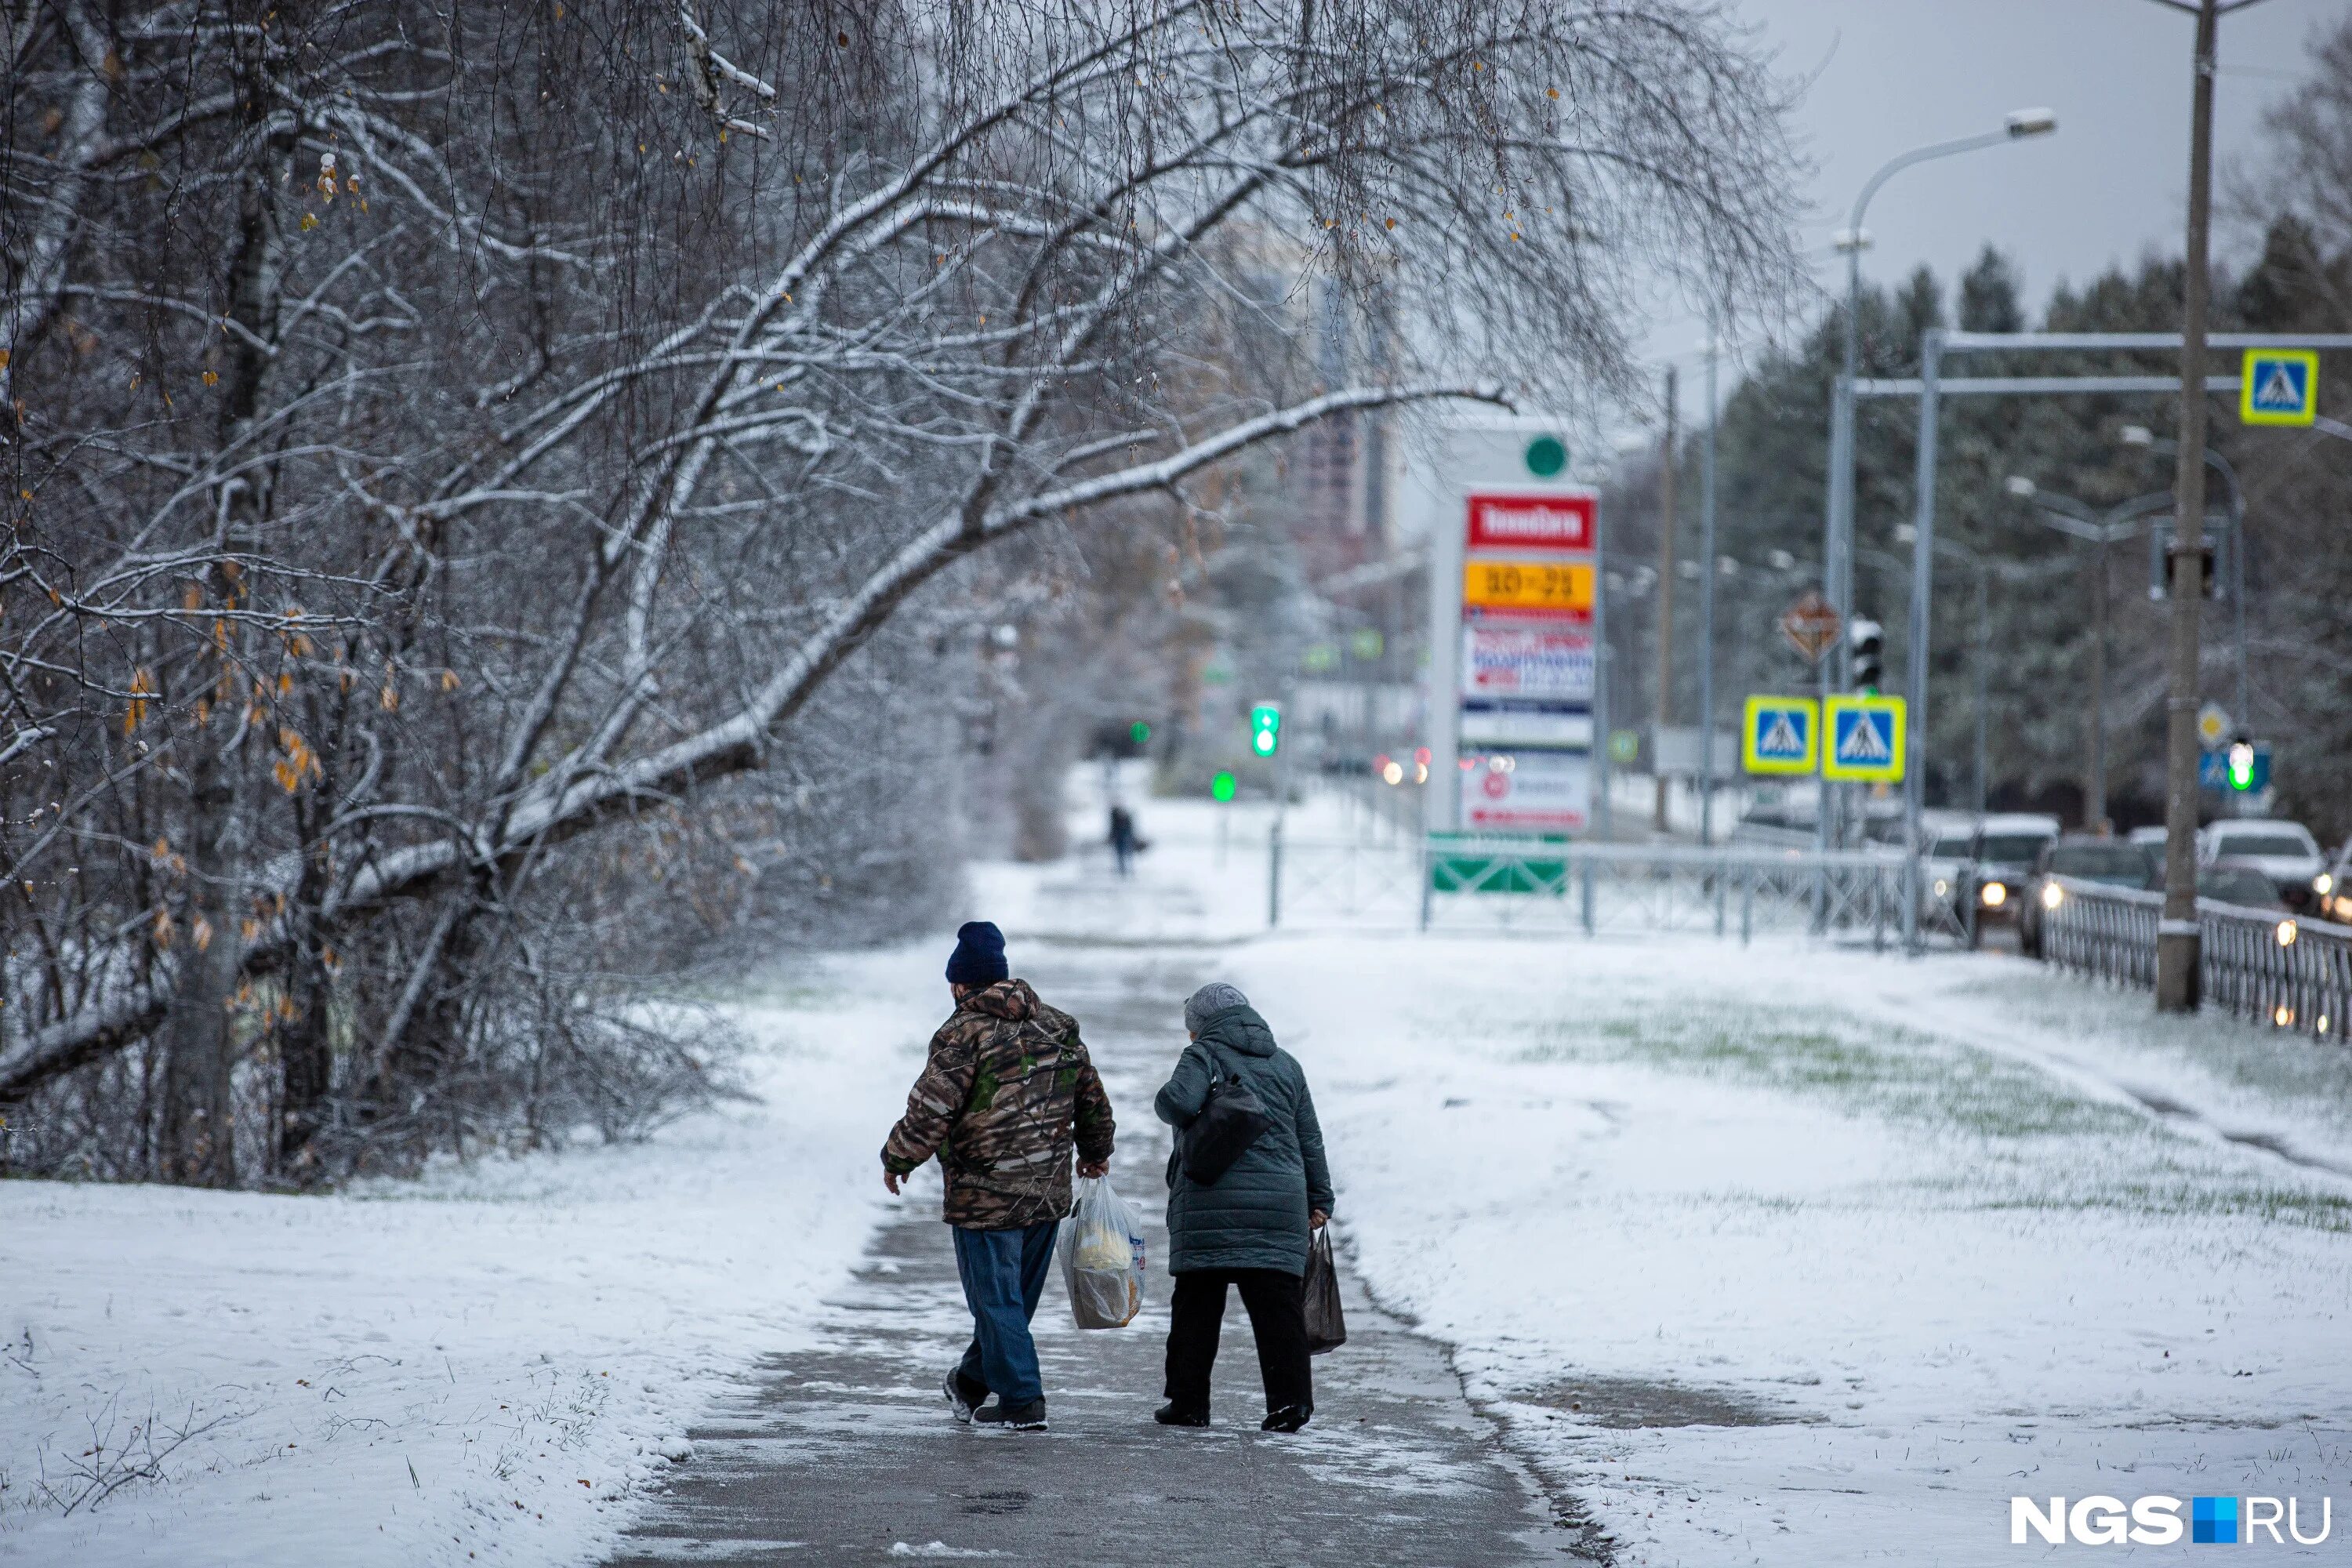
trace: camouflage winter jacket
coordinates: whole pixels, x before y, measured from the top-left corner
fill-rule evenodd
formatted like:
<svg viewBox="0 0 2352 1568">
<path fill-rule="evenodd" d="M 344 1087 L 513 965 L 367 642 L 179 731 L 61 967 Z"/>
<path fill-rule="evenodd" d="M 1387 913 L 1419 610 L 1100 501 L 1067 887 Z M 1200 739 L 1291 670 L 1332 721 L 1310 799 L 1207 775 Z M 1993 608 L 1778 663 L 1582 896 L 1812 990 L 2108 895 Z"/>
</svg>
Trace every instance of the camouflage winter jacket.
<svg viewBox="0 0 2352 1568">
<path fill-rule="evenodd" d="M 1073 1017 L 1042 1003 L 1026 982 L 1010 978 L 966 996 L 930 1041 L 927 1065 L 909 1094 L 906 1114 L 891 1131 L 881 1154 L 886 1169 L 903 1176 L 937 1153 L 945 1180 L 944 1221 L 980 1231 L 1016 1228 L 1066 1216 L 1072 1206 L 1070 1150 L 1089 1163 L 1108 1159 L 1114 1142 L 1114 1115 Z"/>
</svg>

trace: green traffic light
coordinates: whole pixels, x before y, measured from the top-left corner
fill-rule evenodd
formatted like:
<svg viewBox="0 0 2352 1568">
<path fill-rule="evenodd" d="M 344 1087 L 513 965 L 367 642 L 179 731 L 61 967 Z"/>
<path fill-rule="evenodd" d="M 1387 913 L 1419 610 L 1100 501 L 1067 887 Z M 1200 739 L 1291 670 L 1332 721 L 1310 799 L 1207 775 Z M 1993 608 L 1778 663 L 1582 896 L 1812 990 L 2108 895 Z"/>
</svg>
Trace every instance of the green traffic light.
<svg viewBox="0 0 2352 1568">
<path fill-rule="evenodd" d="M 1131 742 L 1139 746 L 1149 742 L 1151 734 L 1151 726 L 1146 721 L 1138 719 L 1130 724 L 1129 732 Z"/>
<path fill-rule="evenodd" d="M 1258 756 L 1272 756 L 1278 747 L 1282 709 L 1276 703 L 1259 703 L 1252 707 L 1250 716 L 1253 733 L 1252 742 L 1253 749 Z"/>
<path fill-rule="evenodd" d="M 1210 786 L 1213 798 L 1219 803 L 1229 803 L 1234 798 L 1237 786 L 1234 775 L 1230 771 L 1221 771 L 1213 776 Z"/>
<path fill-rule="evenodd" d="M 2251 743 L 2240 741 L 2230 748 L 2227 763 L 2230 784 L 2233 790 L 2243 792 L 2252 789 L 2256 751 Z"/>
</svg>

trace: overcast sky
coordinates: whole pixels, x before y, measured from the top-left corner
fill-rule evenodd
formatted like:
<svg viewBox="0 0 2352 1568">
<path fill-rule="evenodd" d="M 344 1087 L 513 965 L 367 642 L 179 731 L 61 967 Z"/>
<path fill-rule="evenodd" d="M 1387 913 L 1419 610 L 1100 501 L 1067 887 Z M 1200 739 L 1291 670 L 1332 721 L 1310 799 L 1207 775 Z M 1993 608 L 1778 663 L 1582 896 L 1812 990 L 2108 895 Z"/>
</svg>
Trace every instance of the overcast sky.
<svg viewBox="0 0 2352 1568">
<path fill-rule="evenodd" d="M 1865 225 L 1876 243 L 1865 258 L 1865 277 L 1885 281 L 1925 261 L 1948 280 L 1990 240 L 2021 264 L 2029 305 L 2036 310 L 2060 279 L 2080 281 L 2155 247 L 2177 252 L 2183 242 L 2193 18 L 2150 0 L 1733 0 L 1786 74 L 1806 80 L 1794 127 L 1818 170 L 1809 185 L 1805 243 L 1825 253 L 1862 184 L 1887 158 L 1916 145 L 1999 127 L 2009 110 L 2047 106 L 2059 116 L 2057 134 L 1918 165 L 1895 175 L 1874 200 Z M 2216 168 L 2225 187 L 2231 163 L 2250 164 L 2260 152 L 2263 110 L 2306 74 L 2311 36 L 2352 12 L 2352 0 L 2265 0 L 2222 21 L 2216 112 Z M 1648 337 L 1652 355 L 1680 360 L 1697 412 L 1693 350 L 1705 335 L 1699 323 L 1664 312 Z M 2215 256 L 2242 254 L 2242 236 L 2216 228 Z M 1826 254 L 1818 276 L 1833 280 Z"/>
</svg>

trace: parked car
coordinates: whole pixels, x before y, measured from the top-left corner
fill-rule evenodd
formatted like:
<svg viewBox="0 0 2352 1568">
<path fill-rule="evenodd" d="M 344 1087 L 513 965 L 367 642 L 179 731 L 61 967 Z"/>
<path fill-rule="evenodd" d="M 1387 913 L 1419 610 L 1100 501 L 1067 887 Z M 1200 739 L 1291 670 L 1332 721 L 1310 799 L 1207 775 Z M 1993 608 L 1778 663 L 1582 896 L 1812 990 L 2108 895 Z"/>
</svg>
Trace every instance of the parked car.
<svg viewBox="0 0 2352 1568">
<path fill-rule="evenodd" d="M 2199 868 L 2196 889 L 2200 901 L 2211 901 L 2266 911 L 2284 911 L 2287 908 L 2269 873 L 2255 864 L 2223 861 Z M 2160 870 L 2154 884 L 2160 890 L 2162 882 Z"/>
<path fill-rule="evenodd" d="M 2161 857 L 2126 840 L 2071 834 L 2048 842 L 2038 856 L 2018 910 L 2021 951 L 2027 956 L 2040 957 L 2044 915 L 2063 906 L 2066 893 L 2057 879 L 2137 889 L 2146 889 L 2152 878 L 2161 879 Z"/>
<path fill-rule="evenodd" d="M 1921 845 L 1925 861 L 1926 886 L 1921 890 L 1921 921 L 1932 926 L 1958 919 L 1961 900 L 1965 897 L 1964 868 L 1973 854 L 1975 818 L 1957 816 L 1944 821 L 1923 821 Z"/>
<path fill-rule="evenodd" d="M 2335 923 L 2352 924 L 2352 838 L 2335 852 L 2326 869 L 2314 879 L 2311 912 L 2319 918 Z"/>
<path fill-rule="evenodd" d="M 2310 832 L 2299 823 L 2272 819 L 2241 818 L 2213 822 L 2200 833 L 2198 853 L 2200 865 L 2229 861 L 2254 868 L 2270 878 L 2280 899 L 2291 909 L 2308 908 L 2315 897 L 2315 880 L 2327 871 L 2326 860 Z"/>
<path fill-rule="evenodd" d="M 2015 919 L 2021 894 L 2045 846 L 2060 837 L 2060 826 L 2056 817 L 2039 814 L 2003 814 L 1986 816 L 1978 824 L 1970 843 L 1970 857 L 1976 863 L 1974 885 L 1978 922 Z"/>
<path fill-rule="evenodd" d="M 2168 829 L 2161 824 L 2132 828 L 2126 836 L 2126 841 L 2132 845 L 2150 849 L 2160 858 L 2164 850 L 2168 836 Z"/>
</svg>

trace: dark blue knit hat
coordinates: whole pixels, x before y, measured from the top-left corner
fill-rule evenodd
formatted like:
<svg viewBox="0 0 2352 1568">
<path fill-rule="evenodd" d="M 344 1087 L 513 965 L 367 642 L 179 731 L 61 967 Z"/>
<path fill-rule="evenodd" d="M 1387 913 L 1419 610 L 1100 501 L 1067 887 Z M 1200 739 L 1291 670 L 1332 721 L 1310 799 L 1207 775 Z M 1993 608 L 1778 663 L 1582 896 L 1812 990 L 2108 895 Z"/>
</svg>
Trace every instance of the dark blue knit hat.
<svg viewBox="0 0 2352 1568">
<path fill-rule="evenodd" d="M 957 945 L 946 966 L 946 979 L 953 984 L 984 985 L 1006 979 L 1009 973 L 1003 935 L 992 922 L 971 921 L 960 927 Z"/>
</svg>

